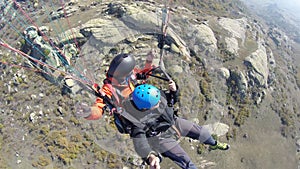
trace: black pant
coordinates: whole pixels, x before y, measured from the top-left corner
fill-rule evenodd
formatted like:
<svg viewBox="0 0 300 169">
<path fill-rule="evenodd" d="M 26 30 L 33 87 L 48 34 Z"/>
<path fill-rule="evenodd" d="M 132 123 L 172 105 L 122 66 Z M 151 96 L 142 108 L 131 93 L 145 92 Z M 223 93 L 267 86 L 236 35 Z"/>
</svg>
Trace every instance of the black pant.
<svg viewBox="0 0 300 169">
<path fill-rule="evenodd" d="M 183 169 L 196 169 L 196 167 L 192 162 L 189 156 L 185 151 L 180 145 L 175 137 L 170 137 L 170 133 L 162 133 L 161 135 L 157 136 L 156 141 L 152 142 L 152 146 L 160 152 L 164 157 L 168 157 Z M 216 144 L 216 142 L 211 136 L 211 135 L 207 129 L 200 126 L 187 120 L 181 118 L 177 118 L 175 122 L 175 125 L 182 137 L 188 137 L 199 141 L 205 144 L 214 145 Z M 173 134 L 175 133 L 173 130 Z"/>
</svg>

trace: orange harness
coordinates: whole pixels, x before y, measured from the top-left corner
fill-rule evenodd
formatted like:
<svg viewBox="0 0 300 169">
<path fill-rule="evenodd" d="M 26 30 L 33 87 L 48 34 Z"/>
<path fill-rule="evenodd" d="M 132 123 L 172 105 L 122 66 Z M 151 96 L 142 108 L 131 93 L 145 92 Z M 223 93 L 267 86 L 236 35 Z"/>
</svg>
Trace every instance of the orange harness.
<svg viewBox="0 0 300 169">
<path fill-rule="evenodd" d="M 114 85 L 114 87 L 110 81 L 114 79 L 106 79 L 108 80 L 104 82 L 105 84 L 105 86 L 107 86 L 111 92 L 112 96 L 115 101 L 114 103 L 118 106 L 122 107 L 122 100 L 126 99 L 132 93 L 135 88 L 135 87 L 132 81 L 130 80 L 128 80 L 128 85 Z"/>
</svg>

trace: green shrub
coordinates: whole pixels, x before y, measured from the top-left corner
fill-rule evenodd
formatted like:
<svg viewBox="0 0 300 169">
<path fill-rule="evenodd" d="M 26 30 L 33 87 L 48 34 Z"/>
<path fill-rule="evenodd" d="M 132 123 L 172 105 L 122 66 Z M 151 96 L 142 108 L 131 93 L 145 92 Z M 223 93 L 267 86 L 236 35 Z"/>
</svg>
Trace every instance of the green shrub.
<svg viewBox="0 0 300 169">
<path fill-rule="evenodd" d="M 204 144 L 199 144 L 197 148 L 197 153 L 199 154 L 203 154 L 205 152 L 206 148 Z"/>
<path fill-rule="evenodd" d="M 207 102 L 213 101 L 212 100 L 212 94 L 211 90 L 210 85 L 206 80 L 202 79 L 199 84 L 200 86 L 200 90 L 201 92 L 204 96 Z"/>
<path fill-rule="evenodd" d="M 239 111 L 239 113 L 238 113 L 236 118 L 235 119 L 234 124 L 238 126 L 239 126 L 243 125 L 248 117 L 250 117 L 250 113 L 249 109 L 245 108 L 247 107 L 242 107 Z"/>
</svg>

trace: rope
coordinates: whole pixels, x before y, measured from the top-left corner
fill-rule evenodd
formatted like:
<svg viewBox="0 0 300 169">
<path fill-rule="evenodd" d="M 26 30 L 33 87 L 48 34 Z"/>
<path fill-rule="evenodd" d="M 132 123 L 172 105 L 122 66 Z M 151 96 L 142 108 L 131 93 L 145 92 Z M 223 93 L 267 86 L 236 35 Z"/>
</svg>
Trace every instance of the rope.
<svg viewBox="0 0 300 169">
<path fill-rule="evenodd" d="M 35 48 L 39 54 L 40 54 L 44 57 L 50 59 L 51 62 L 53 62 L 52 58 L 49 57 L 43 54 L 45 53 L 40 50 L 40 49 L 33 45 L 33 43 L 29 40 L 18 30 L 16 26 L 15 26 L 9 21 L 4 18 L 3 18 L 6 23 L 16 32 L 17 32 L 19 36 L 23 38 L 26 42 Z M 20 21 L 19 23 L 21 23 Z"/>
<path fill-rule="evenodd" d="M 70 42 L 65 33 L 65 31 L 63 27 L 62 26 L 62 22 L 61 24 L 60 19 L 55 19 L 56 22 L 57 21 L 58 26 L 62 33 L 64 38 L 68 39 L 67 40 L 68 45 L 70 45 Z M 54 9 L 54 5 L 53 1 L 50 1 L 51 5 L 51 7 L 52 11 L 56 11 L 56 9 Z M 58 35 L 60 34 L 58 30 L 59 29 L 53 29 L 55 32 L 57 36 L 56 38 L 60 38 Z M 47 14 L 49 21 L 53 21 L 55 21 L 53 20 L 52 19 L 50 14 L 50 10 L 48 14 L 48 16 Z M 58 40 L 60 43 L 62 39 L 58 39 Z M 48 5 L 44 3 L 43 7 L 44 6 L 46 6 Z M 66 45 L 64 44 L 66 43 L 62 42 L 63 45 Z M 54 25 L 53 23 L 52 26 Z M 44 2 L 43 0 L 42 2 Z"/>
<path fill-rule="evenodd" d="M 21 55 L 22 56 L 27 58 L 28 59 L 32 60 L 37 63 L 48 68 L 52 70 L 57 71 L 63 75 L 66 76 L 66 75 L 72 78 L 72 79 L 82 83 L 83 84 L 90 86 L 93 85 L 90 81 L 87 81 L 75 76 L 74 75 L 64 71 L 58 69 L 39 60 L 34 58 L 19 50 L 14 48 L 9 45 L 1 41 L 0 42 L 0 46 L 2 46 Z"/>
<path fill-rule="evenodd" d="M 78 42 L 76 38 L 76 36 L 72 28 L 68 17 L 67 16 L 65 8 L 65 6 L 62 0 L 61 1 L 61 5 L 64 11 L 64 19 L 65 17 L 68 23 L 69 29 L 71 30 L 72 36 L 73 34 L 75 44 L 79 54 L 78 53 L 78 57 L 80 57 L 82 61 L 82 65 L 81 65 L 78 67 L 82 70 L 84 70 L 84 68 L 86 68 L 85 64 L 86 62 L 84 58 L 85 57 L 81 57 L 80 52 L 80 47 Z M 67 39 L 68 46 L 69 45 L 71 44 L 68 37 L 66 36 L 65 31 L 59 21 L 60 21 L 60 19 L 56 19 L 62 31 L 63 36 Z M 88 71 L 87 74 L 88 74 L 87 77 L 91 82 L 92 80 L 92 83 L 95 83 L 95 81 L 92 77 L 92 75 L 90 71 Z M 51 2 L 51 7 L 53 11 L 55 11 L 54 6 L 54 5 L 53 1 L 49 1 Z M 61 44 L 65 45 L 64 43 Z M 51 17 L 50 20 L 52 20 Z M 49 15 L 50 17 L 50 12 Z M 58 33 L 57 34 L 58 36 Z M 59 36 L 58 37 L 59 39 Z M 60 40 L 61 42 L 61 39 Z"/>
<path fill-rule="evenodd" d="M 162 21 L 161 30 L 162 36 L 160 40 L 161 40 L 160 48 L 160 55 L 159 66 L 161 70 L 167 78 L 168 80 L 172 80 L 171 78 L 165 70 L 165 68 L 163 60 L 164 54 L 164 50 L 163 48 L 165 44 L 165 39 L 167 34 L 167 30 L 170 16 L 170 11 L 169 13 L 168 5 L 169 3 L 170 5 L 171 0 L 168 0 L 168 4 L 167 3 L 166 3 L 164 8 L 162 10 Z"/>
<path fill-rule="evenodd" d="M 65 16 L 64 16 L 66 19 L 69 27 L 72 33 L 76 46 L 79 51 L 80 51 L 80 50 L 76 37 L 72 28 L 70 22 L 66 13 L 66 12 L 63 1 L 64 0 L 60 0 L 64 13 Z"/>
<path fill-rule="evenodd" d="M 2 17 L 3 21 L 8 25 L 5 28 L 6 30 L 4 35 L 8 34 L 10 36 L 14 36 L 10 39 L 16 38 L 16 35 L 11 32 L 7 33 L 10 30 L 9 27 L 13 29 L 19 36 L 17 37 L 22 37 L 28 45 L 35 49 L 36 49 L 37 53 L 41 54 L 41 57 L 47 58 L 47 61 L 53 62 L 52 58 L 48 57 L 28 39 L 26 38 L 20 30 L 21 29 L 29 27 L 29 23 L 35 26 L 38 31 L 42 34 L 42 38 L 51 43 L 53 49 L 57 49 L 62 54 L 61 50 L 53 44 L 51 40 L 45 35 L 40 31 L 38 26 L 22 8 L 15 0 L 11 4 L 5 3 L 6 5 L 1 4 L 1 6 L 7 6 L 6 13 L 10 13 L 5 16 L 4 11 Z M 42 72 L 53 76 L 52 71 L 55 71 L 61 74 L 61 75 L 68 76 L 72 79 L 77 81 L 81 83 L 90 89 L 92 89 L 93 82 L 86 77 L 82 75 L 79 71 L 74 70 L 72 67 L 68 67 L 68 72 L 63 71 L 53 66 L 48 64 L 25 53 L 9 45 L 0 37 L 0 46 L 1 46 L 17 53 L 22 56 L 22 58 L 30 60 L 32 64 L 36 66 L 36 72 Z M 66 61 L 65 57 L 63 58 L 60 54 L 55 52 L 62 62 Z M 50 69 L 51 72 L 48 72 L 39 67 L 44 66 Z M 15 5 L 17 7 L 12 9 L 11 5 Z M 21 67 L 16 65 L 10 64 L 10 66 Z M 16 25 L 20 25 L 20 27 L 18 29 Z M 8 63 L 2 62 L 4 64 L 9 65 Z M 74 32 L 72 31 L 72 32 L 74 36 Z M 11 23 L 14 21 L 15 23 Z M 53 2 L 52 7 L 53 9 Z M 66 10 L 65 15 L 66 17 Z M 15 62 L 18 63 L 18 61 Z M 63 7 L 64 9 L 64 4 Z"/>
<path fill-rule="evenodd" d="M 61 54 L 63 54 L 61 50 L 52 43 L 52 47 L 53 47 L 59 51 L 61 52 L 57 52 L 55 53 L 60 59 L 60 60 L 63 64 L 68 66 L 69 65 L 66 61 L 66 58 L 65 57 L 61 57 Z M 26 15 L 27 20 L 28 20 L 38 29 L 40 29 L 36 26 L 38 25 L 34 22 L 33 21 L 25 11 L 20 8 L 22 7 L 18 4 L 16 4 L 18 10 L 22 12 L 25 17 Z M 25 39 L 28 44 L 32 45 L 32 43 L 25 38 L 24 37 L 18 30 L 18 28 L 14 27 L 12 23 L 9 23 L 19 35 Z M 42 37 L 51 43 L 53 41 L 49 41 L 49 38 L 47 36 L 43 35 Z M 73 70 L 75 69 L 71 67 L 67 67 L 72 70 L 69 71 L 78 72 L 80 71 L 77 70 Z M 39 49 L 38 51 L 39 53 L 45 57 L 46 57 Z M 23 23 L 25 23 L 28 21 L 24 21 L 26 19 L 22 18 L 20 18 L 24 20 L 23 21 Z M 18 17 L 20 17 L 20 13 L 19 15 L 16 16 Z M 17 2 L 14 0 L 14 4 L 15 3 Z M 24 24 L 21 26 L 24 27 Z M 17 19 L 20 20 L 19 18 Z M 22 22 L 18 22 L 21 23 L 22 23 Z M 82 76 L 81 74 L 80 76 Z M 52 62 L 53 64 L 53 61 Z"/>
<path fill-rule="evenodd" d="M 42 36 L 45 41 L 50 43 L 50 45 L 60 52 L 62 54 L 63 58 L 63 59 L 60 60 L 66 60 L 68 59 L 64 56 L 62 51 L 57 47 L 55 45 L 49 38 L 40 31 L 39 27 L 30 17 L 20 6 L 16 1 L 17 0 L 13 0 L 14 3 L 18 9 L 31 23 L 33 25 L 37 28 L 39 32 L 41 32 Z"/>
</svg>

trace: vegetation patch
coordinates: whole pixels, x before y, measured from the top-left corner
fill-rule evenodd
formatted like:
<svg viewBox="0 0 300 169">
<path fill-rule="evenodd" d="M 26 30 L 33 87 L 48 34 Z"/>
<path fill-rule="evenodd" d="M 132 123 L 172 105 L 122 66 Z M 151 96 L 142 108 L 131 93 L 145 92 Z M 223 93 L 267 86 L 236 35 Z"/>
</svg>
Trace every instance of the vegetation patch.
<svg viewBox="0 0 300 169">
<path fill-rule="evenodd" d="M 51 159 L 48 158 L 42 155 L 39 156 L 37 161 L 32 163 L 32 166 L 34 167 L 41 168 L 39 167 L 44 167 L 50 164 L 51 163 Z"/>
</svg>

